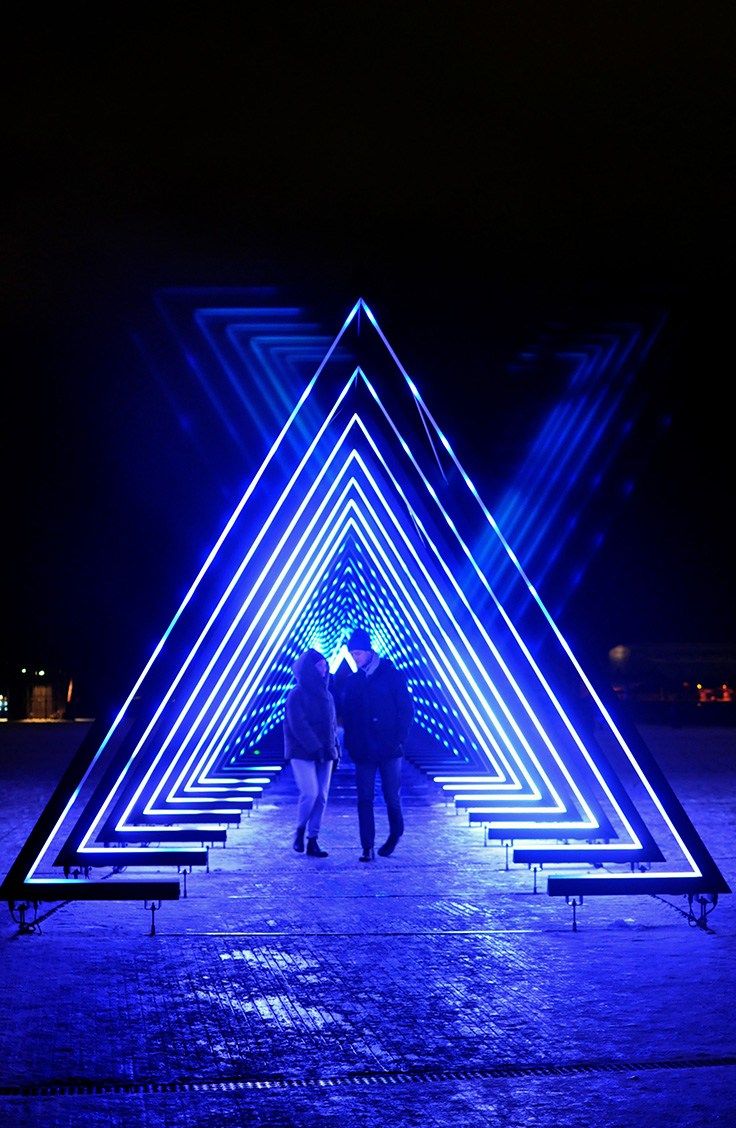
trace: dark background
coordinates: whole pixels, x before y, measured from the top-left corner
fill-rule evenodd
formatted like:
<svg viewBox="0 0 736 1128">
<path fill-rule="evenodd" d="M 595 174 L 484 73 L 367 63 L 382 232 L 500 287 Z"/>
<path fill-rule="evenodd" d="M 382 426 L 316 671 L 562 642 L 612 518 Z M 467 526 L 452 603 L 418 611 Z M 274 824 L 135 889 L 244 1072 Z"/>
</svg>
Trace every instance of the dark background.
<svg viewBox="0 0 736 1128">
<path fill-rule="evenodd" d="M 80 679 L 91 699 L 113 692 L 145 662 L 234 501 L 228 492 L 239 467 L 194 460 L 135 346 L 153 324 L 153 296 L 159 287 L 269 285 L 320 318 L 326 335 L 334 335 L 357 297 L 364 296 L 491 504 L 510 453 L 505 421 L 519 419 L 519 390 L 508 377 L 513 358 L 553 327 L 572 342 L 608 323 L 666 314 L 667 328 L 640 376 L 649 405 L 638 422 L 635 491 L 605 497 L 607 535 L 565 611 L 565 625 L 595 659 L 618 642 L 736 643 L 732 558 L 733 471 L 732 340 L 734 45 L 732 4 L 522 3 L 279 5 L 271 16 L 225 4 L 191 12 L 164 3 L 147 18 L 128 8 L 79 4 L 61 14 L 13 13 L 5 29 L 3 153 L 3 493 L 4 501 L 3 668 L 22 661 L 64 668 Z M 548 395 L 542 382 L 523 388 L 527 397 Z M 172 361 L 170 381 L 183 379 Z"/>
</svg>

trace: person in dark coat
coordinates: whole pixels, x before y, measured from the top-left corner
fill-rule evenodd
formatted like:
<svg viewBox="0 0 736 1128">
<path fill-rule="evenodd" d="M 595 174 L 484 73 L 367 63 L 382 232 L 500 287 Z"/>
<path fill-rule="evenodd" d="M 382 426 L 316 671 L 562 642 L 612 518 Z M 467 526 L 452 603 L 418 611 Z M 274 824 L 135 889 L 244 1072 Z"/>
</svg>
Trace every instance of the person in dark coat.
<svg viewBox="0 0 736 1128">
<path fill-rule="evenodd" d="M 405 676 L 390 660 L 374 652 L 368 631 L 359 628 L 353 631 L 346 644 L 358 670 L 345 679 L 341 700 L 341 720 L 344 730 L 343 738 L 344 746 L 355 766 L 359 828 L 362 851 L 359 861 L 368 862 L 374 859 L 375 822 L 374 803 L 376 773 L 380 775 L 382 794 L 386 805 L 389 827 L 388 838 L 378 849 L 378 854 L 385 857 L 392 855 L 404 831 L 404 822 L 400 793 L 403 747 L 414 717 L 414 707 Z"/>
<path fill-rule="evenodd" d="M 306 855 L 313 857 L 328 857 L 328 852 L 320 848 L 318 839 L 322 818 L 327 802 L 333 769 L 340 757 L 334 699 L 328 687 L 329 670 L 327 660 L 316 649 L 307 649 L 295 662 L 293 669 L 296 683 L 287 694 L 283 726 L 285 759 L 289 761 L 298 788 L 297 827 L 292 845 L 295 851 L 304 854 L 306 837 Z"/>
</svg>

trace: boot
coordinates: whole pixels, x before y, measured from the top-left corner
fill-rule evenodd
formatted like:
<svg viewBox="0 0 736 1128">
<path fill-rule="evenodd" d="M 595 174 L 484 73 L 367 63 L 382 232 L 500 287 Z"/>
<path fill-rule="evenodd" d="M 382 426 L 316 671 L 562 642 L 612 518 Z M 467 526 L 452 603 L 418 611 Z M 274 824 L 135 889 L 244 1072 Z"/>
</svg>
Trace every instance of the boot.
<svg viewBox="0 0 736 1128">
<path fill-rule="evenodd" d="M 310 837 L 307 839 L 306 852 L 307 856 L 323 858 L 328 856 L 328 852 L 323 850 L 319 847 L 317 837 Z"/>
<path fill-rule="evenodd" d="M 364 848 L 362 853 L 358 860 L 361 862 L 369 862 L 373 861 L 375 857 L 373 848 Z"/>
<path fill-rule="evenodd" d="M 390 834 L 387 839 L 378 849 L 377 852 L 381 857 L 387 857 L 392 854 L 399 840 L 397 836 Z"/>
<path fill-rule="evenodd" d="M 299 853 L 303 853 L 305 849 L 305 826 L 301 826 L 297 828 L 294 838 L 293 849 Z"/>
</svg>

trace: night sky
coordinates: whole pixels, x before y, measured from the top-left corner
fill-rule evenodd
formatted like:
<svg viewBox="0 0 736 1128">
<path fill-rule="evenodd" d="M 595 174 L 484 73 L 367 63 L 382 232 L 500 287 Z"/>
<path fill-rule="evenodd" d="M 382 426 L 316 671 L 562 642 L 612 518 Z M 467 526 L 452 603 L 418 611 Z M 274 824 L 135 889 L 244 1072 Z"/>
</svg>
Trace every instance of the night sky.
<svg viewBox="0 0 736 1128">
<path fill-rule="evenodd" d="M 165 286 L 272 286 L 334 335 L 358 296 L 368 302 L 493 504 L 523 419 L 534 418 L 551 395 L 548 385 L 513 383 L 514 358 L 542 339 L 583 340 L 607 324 L 665 316 L 666 327 L 641 374 L 643 405 L 628 467 L 620 467 L 598 500 L 607 535 L 565 609 L 565 625 L 594 656 L 619 642 L 736 643 L 736 610 L 732 584 L 733 435 L 730 273 L 734 262 L 734 22 L 731 4 L 428 3 L 421 5 L 279 5 L 271 16 L 218 4 L 183 14 L 180 5 L 157 6 L 150 18 L 83 3 L 62 14 L 13 13 L 5 28 L 3 156 L 4 514 L 3 669 L 19 661 L 58 665 L 87 683 L 91 695 L 113 692 L 144 663 L 234 502 L 240 467 L 218 459 L 216 434 L 207 459 L 195 458 L 141 356 L 140 341 L 151 340 L 155 292 Z M 182 371 L 166 360 L 162 374 L 175 390 Z M 633 475 L 637 487 L 625 496 L 616 484 Z"/>
</svg>

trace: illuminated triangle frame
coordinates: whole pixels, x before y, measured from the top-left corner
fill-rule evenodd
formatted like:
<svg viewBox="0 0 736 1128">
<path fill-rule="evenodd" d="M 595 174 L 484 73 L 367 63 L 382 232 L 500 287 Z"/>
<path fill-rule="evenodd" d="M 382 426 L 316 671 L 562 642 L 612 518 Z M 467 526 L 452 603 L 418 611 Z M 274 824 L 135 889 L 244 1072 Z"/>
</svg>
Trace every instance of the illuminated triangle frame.
<svg viewBox="0 0 736 1128">
<path fill-rule="evenodd" d="M 487 759 L 482 787 L 466 789 L 463 776 L 440 781 L 460 799 L 479 800 L 473 812 L 493 836 L 518 842 L 514 860 L 526 861 L 531 849 L 540 861 L 626 861 L 633 872 L 579 873 L 548 877 L 549 894 L 683 892 L 716 895 L 730 890 L 649 752 L 624 733 L 584 672 L 363 299 L 354 306 L 204 564 L 167 631 L 99 745 L 85 748 L 70 778 L 78 777 L 66 804 L 59 788 L 2 886 L 4 898 L 44 900 L 93 895 L 81 890 L 104 887 L 114 896 L 139 896 L 140 882 L 86 882 L 37 876 L 51 843 L 79 795 L 115 747 L 121 770 L 109 767 L 99 779 L 54 864 L 87 872 L 91 865 L 186 865 L 192 851 L 188 845 L 140 848 L 129 843 L 189 828 L 195 835 L 224 834 L 248 805 L 245 787 L 226 764 L 237 727 L 285 640 L 308 646 L 313 640 L 299 635 L 298 622 L 338 552 L 347 552 L 354 569 L 361 551 L 388 588 L 393 612 L 400 610 L 459 715 Z M 487 527 L 529 599 L 522 618 L 532 613 L 535 633 L 542 621 L 597 706 L 599 720 L 650 799 L 689 868 L 658 871 L 643 866 L 665 859 L 607 756 L 591 746 L 472 553 L 458 520 L 441 498 L 445 458 Z M 359 364 L 355 366 L 314 430 L 305 429 L 302 411 L 350 326 L 359 328 L 363 314 L 404 379 L 431 453 L 429 465 L 419 459 Z M 211 587 L 211 572 L 230 536 L 248 525 L 259 530 L 227 582 L 196 643 L 171 681 L 151 679 L 160 695 L 144 723 L 130 722 L 128 713 L 197 591 Z M 338 425 L 351 394 L 368 396 L 385 443 L 379 443 L 358 413 Z M 518 681 L 479 610 L 479 595 L 486 599 L 482 609 L 525 667 Z M 341 622 L 321 644 L 334 666 L 344 655 L 341 639 L 350 622 Z M 260 624 L 256 668 L 240 660 L 241 650 Z M 192 703 L 206 694 L 183 744 L 173 745 Z M 183 709 L 168 706 L 192 670 L 197 678 Z M 248 619 L 239 650 L 231 641 L 247 606 Z M 257 605 L 255 597 L 278 566 L 278 580 Z M 615 829 L 593 793 L 596 786 L 615 817 Z M 464 569 L 473 577 L 471 596 L 457 579 Z M 381 626 L 390 650 L 393 622 L 387 614 Z M 219 617 L 227 621 L 213 650 L 211 635 Z M 301 550 L 305 559 L 294 572 L 294 560 Z M 279 531 L 277 521 L 283 512 L 288 524 Z M 114 826 L 104 820 L 114 810 Z"/>
</svg>

